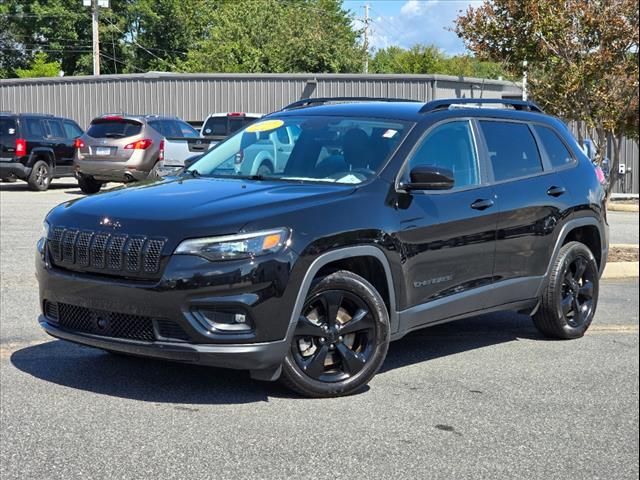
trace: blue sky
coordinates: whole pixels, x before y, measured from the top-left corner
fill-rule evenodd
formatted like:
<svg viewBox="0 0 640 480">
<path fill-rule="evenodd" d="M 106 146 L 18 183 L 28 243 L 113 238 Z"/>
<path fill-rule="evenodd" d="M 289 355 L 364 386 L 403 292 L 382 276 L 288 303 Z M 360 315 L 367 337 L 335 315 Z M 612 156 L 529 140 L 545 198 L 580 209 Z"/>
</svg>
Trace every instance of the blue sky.
<svg viewBox="0 0 640 480">
<path fill-rule="evenodd" d="M 434 44 L 450 55 L 460 54 L 465 51 L 463 43 L 456 34 L 446 29 L 453 28 L 454 22 L 460 11 L 466 11 L 469 6 L 478 6 L 483 2 L 475 0 L 345 0 L 343 4 L 345 9 L 349 9 L 355 13 L 357 18 L 362 18 L 364 14 L 363 6 L 368 3 L 370 7 L 370 16 L 372 20 L 370 40 L 371 46 L 377 49 L 384 48 L 391 45 L 397 45 L 407 48 L 417 43 L 428 44 Z M 357 21 L 357 27 L 362 25 Z"/>
</svg>

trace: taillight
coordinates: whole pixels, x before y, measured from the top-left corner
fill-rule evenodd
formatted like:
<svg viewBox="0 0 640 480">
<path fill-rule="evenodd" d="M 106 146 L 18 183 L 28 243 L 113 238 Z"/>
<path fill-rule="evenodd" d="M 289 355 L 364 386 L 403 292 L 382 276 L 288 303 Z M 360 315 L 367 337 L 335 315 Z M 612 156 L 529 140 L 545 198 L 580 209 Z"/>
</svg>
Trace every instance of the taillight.
<svg viewBox="0 0 640 480">
<path fill-rule="evenodd" d="M 142 139 L 135 142 L 128 144 L 123 148 L 125 149 L 144 150 L 146 149 L 153 143 L 151 139 Z"/>
<path fill-rule="evenodd" d="M 234 161 L 235 164 L 238 165 L 242 163 L 243 161 L 244 156 L 244 152 L 245 151 L 241 150 L 239 152 L 235 154 Z"/>
<path fill-rule="evenodd" d="M 76 138 L 74 142 L 74 148 L 80 149 L 85 147 L 85 143 L 80 139 L 82 138 Z"/>
<path fill-rule="evenodd" d="M 159 147 L 159 152 L 158 159 L 159 161 L 163 161 L 164 159 L 164 151 L 165 141 L 163 138 L 160 142 Z"/>
<path fill-rule="evenodd" d="M 23 156 L 27 154 L 27 149 L 26 140 L 22 138 L 17 138 L 15 141 L 15 154 L 19 156 Z"/>
</svg>

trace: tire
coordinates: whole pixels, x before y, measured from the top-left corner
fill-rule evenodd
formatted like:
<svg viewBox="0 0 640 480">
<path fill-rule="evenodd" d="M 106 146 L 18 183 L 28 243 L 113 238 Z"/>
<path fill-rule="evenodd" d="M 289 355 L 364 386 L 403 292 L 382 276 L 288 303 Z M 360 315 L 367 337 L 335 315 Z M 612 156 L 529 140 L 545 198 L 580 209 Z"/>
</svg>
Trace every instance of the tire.
<svg viewBox="0 0 640 480">
<path fill-rule="evenodd" d="M 583 244 L 579 242 L 570 242 L 562 247 L 552 269 L 549 281 L 543 293 L 539 309 L 533 317 L 533 321 L 538 330 L 547 337 L 559 339 L 572 339 L 582 337 L 591 324 L 596 310 L 599 290 L 599 276 L 598 265 L 592 252 Z"/>
<path fill-rule="evenodd" d="M 83 175 L 78 177 L 78 184 L 82 192 L 86 194 L 94 194 L 99 192 L 102 186 L 102 183 L 96 180 L 92 177 Z"/>
<path fill-rule="evenodd" d="M 49 164 L 43 160 L 39 160 L 34 164 L 27 181 L 29 189 L 33 191 L 46 191 L 50 185 L 51 179 L 51 168 Z"/>
<path fill-rule="evenodd" d="M 390 334 L 389 317 L 384 301 L 372 285 L 360 276 L 347 271 L 338 271 L 319 280 L 311 289 L 306 299 L 293 337 L 291 346 L 283 362 L 281 381 L 285 386 L 304 396 L 322 398 L 348 395 L 362 389 L 377 372 L 383 363 L 387 353 Z"/>
<path fill-rule="evenodd" d="M 262 176 L 272 176 L 274 172 L 273 169 L 272 165 L 268 162 L 263 162 L 258 168 L 256 174 Z"/>
</svg>

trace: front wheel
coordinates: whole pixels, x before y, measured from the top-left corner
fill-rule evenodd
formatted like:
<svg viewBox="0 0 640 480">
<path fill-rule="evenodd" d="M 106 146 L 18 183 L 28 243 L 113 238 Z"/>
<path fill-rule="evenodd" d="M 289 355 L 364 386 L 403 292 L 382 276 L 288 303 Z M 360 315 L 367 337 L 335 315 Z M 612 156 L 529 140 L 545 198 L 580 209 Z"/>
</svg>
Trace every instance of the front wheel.
<svg viewBox="0 0 640 480">
<path fill-rule="evenodd" d="M 540 308 L 533 318 L 534 323 L 540 332 L 549 337 L 561 339 L 570 339 L 582 337 L 592 322 L 596 309 L 599 290 L 599 275 L 597 263 L 591 251 L 583 244 L 579 242 L 570 242 L 562 247 L 552 269 L 548 284 L 543 293 Z"/>
<path fill-rule="evenodd" d="M 311 397 L 333 397 L 351 394 L 360 389 L 377 373 L 387 354 L 390 332 L 388 311 L 380 295 L 371 284 L 361 277 L 348 271 L 339 271 L 321 279 L 310 291 L 298 320 L 290 349 L 284 361 L 281 380 L 288 387 L 300 394 Z"/>
</svg>

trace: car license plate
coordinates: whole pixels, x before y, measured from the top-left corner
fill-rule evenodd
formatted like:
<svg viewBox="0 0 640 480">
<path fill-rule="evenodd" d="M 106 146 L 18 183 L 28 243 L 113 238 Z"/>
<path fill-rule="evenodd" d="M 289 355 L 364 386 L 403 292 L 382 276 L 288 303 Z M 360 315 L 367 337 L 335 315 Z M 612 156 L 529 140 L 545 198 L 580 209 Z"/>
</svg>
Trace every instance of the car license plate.
<svg viewBox="0 0 640 480">
<path fill-rule="evenodd" d="M 111 148 L 107 147 L 97 147 L 96 150 L 96 155 L 110 155 L 111 153 Z"/>
</svg>

